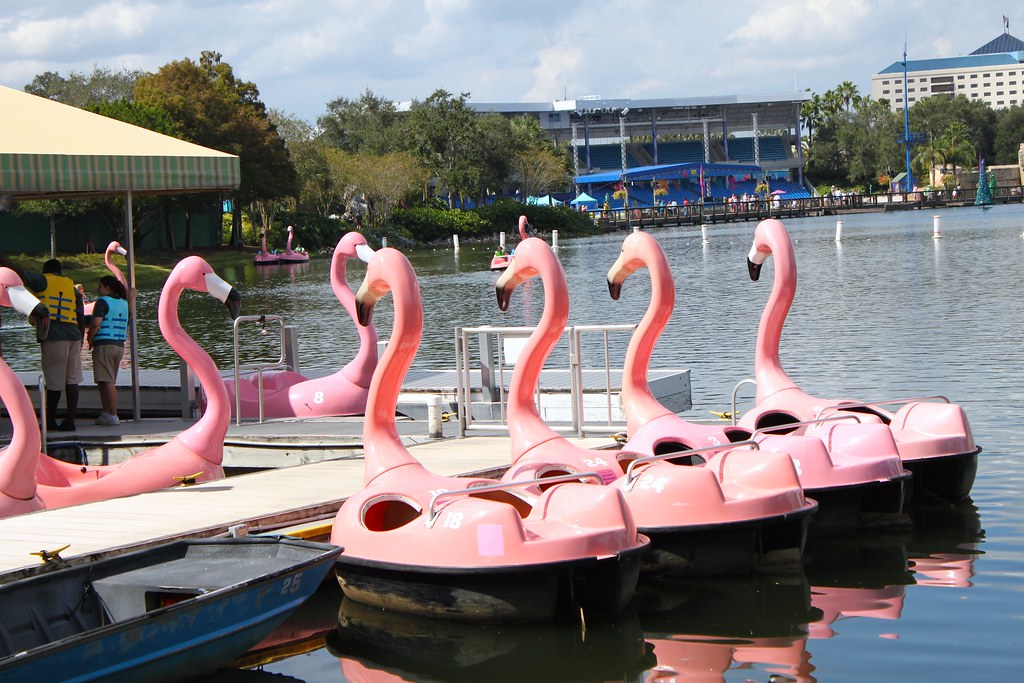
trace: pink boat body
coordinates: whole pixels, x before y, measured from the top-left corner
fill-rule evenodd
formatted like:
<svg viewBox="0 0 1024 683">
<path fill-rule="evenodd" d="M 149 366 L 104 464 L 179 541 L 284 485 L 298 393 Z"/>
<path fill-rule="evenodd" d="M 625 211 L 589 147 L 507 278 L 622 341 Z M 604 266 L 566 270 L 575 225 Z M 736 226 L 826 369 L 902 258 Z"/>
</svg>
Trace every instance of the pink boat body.
<svg viewBox="0 0 1024 683">
<path fill-rule="evenodd" d="M 257 265 L 271 265 L 279 263 L 279 259 L 278 255 L 269 251 L 266 242 L 266 230 L 264 226 L 261 238 L 261 249 L 254 256 L 254 263 Z"/>
<path fill-rule="evenodd" d="M 748 260 L 748 269 L 752 279 L 758 279 L 761 265 L 771 255 L 775 264 L 774 283 L 759 324 L 755 357 L 756 399 L 754 408 L 744 414 L 738 424 L 749 429 L 841 415 L 863 424 L 845 429 L 878 429 L 871 423 L 885 425 L 890 431 L 904 466 L 914 473 L 915 491 L 954 501 L 968 496 L 976 474 L 979 448 L 976 444 L 964 410 L 942 397 L 934 397 L 938 402 L 919 399 L 869 402 L 814 397 L 804 392 L 788 376 L 781 365 L 779 351 L 782 329 L 795 295 L 797 276 L 795 256 L 790 236 L 781 221 L 769 218 L 757 226 Z M 882 406 L 890 404 L 902 404 L 894 414 Z"/>
<path fill-rule="evenodd" d="M 400 388 L 422 336 L 422 308 L 418 284 L 408 260 L 397 250 L 385 248 L 373 254 L 356 300 L 360 323 L 368 324 L 375 301 L 392 292 L 395 316 L 391 337 L 372 378 L 364 428 L 364 489 L 348 498 L 334 520 L 331 542 L 347 548 L 337 570 L 345 595 L 357 602 L 406 612 L 478 621 L 537 621 L 552 618 L 561 584 L 570 581 L 577 600 L 592 600 L 594 606 L 618 611 L 629 601 L 636 584 L 641 556 L 649 541 L 639 533 L 619 491 L 577 483 L 561 484 L 536 495 L 525 485 L 498 485 L 490 479 L 439 476 L 429 471 L 410 454 L 396 431 L 395 411 Z"/>
<path fill-rule="evenodd" d="M 289 225 L 288 228 L 288 235 L 286 247 L 284 251 L 277 255 L 280 263 L 301 263 L 308 262 L 310 258 L 308 253 L 304 251 L 296 251 L 292 249 L 292 241 L 294 233 L 294 227 Z"/>
<path fill-rule="evenodd" d="M 630 341 L 623 368 L 621 400 L 627 423 L 627 439 L 622 450 L 648 456 L 678 451 L 709 448 L 752 438 L 759 443 L 762 452 L 787 454 L 794 459 L 804 493 L 818 501 L 820 507 L 812 523 L 812 533 L 832 533 L 840 530 L 851 531 L 869 524 L 876 526 L 902 525 L 905 521 L 882 516 L 901 512 L 910 474 L 902 466 L 891 432 L 884 425 L 855 425 L 846 420 L 830 420 L 811 427 L 812 436 L 755 433 L 738 427 L 692 423 L 680 417 L 658 402 L 651 391 L 647 377 L 654 348 L 674 309 L 676 287 L 666 255 L 656 239 L 643 231 L 626 236 L 619 256 L 608 272 L 608 286 L 613 299 L 617 299 L 625 280 L 640 268 L 647 268 L 651 278 L 651 300 Z"/>
<path fill-rule="evenodd" d="M 92 502 L 157 490 L 182 484 L 216 480 L 225 477 L 222 466 L 223 444 L 229 421 L 227 399 L 215 362 L 181 327 L 177 309 L 181 292 L 186 289 L 209 293 L 228 305 L 233 315 L 237 315 L 239 300 L 237 292 L 214 273 L 212 268 L 199 256 L 190 256 L 178 263 L 165 282 L 159 303 L 159 325 L 166 341 L 195 371 L 200 381 L 211 390 L 207 393 L 208 409 L 197 422 L 165 444 L 139 453 L 123 463 L 110 466 L 80 466 L 54 459 L 40 453 L 37 443 L 26 446 L 16 457 L 32 464 L 36 493 L 47 509 Z M 17 431 L 35 432 L 38 440 L 38 426 L 30 415 L 29 420 L 19 419 Z"/>
<path fill-rule="evenodd" d="M 597 470 L 604 483 L 621 490 L 641 531 L 652 538 L 655 551 L 645 570 L 677 573 L 722 572 L 731 561 L 748 569 L 761 558 L 749 557 L 708 562 L 702 570 L 701 563 L 667 550 L 668 544 L 659 545 L 659 537 L 716 529 L 712 544 L 729 535 L 730 526 L 743 527 L 745 535 L 763 524 L 795 522 L 792 545 L 783 548 L 787 563 L 799 560 L 807 517 L 818 506 L 804 497 L 792 459 L 787 455 L 732 448 L 712 456 L 706 466 L 680 466 L 669 460 L 655 460 L 631 469 L 630 463 L 642 456 L 624 451 L 596 451 L 579 447 L 558 434 L 540 418 L 534 398 L 542 367 L 562 333 L 568 318 L 569 302 L 564 273 L 551 248 L 540 239 L 530 238 L 518 245 L 512 265 L 497 279 L 496 288 L 499 305 L 505 311 L 514 288 L 539 274 L 546 294 L 543 313 L 521 354 L 511 378 L 507 409 L 513 462 L 502 481 L 513 481 Z"/>
<path fill-rule="evenodd" d="M 11 420 L 12 432 L 9 444 L 0 451 L 0 518 L 28 513 L 44 509 L 45 504 L 36 491 L 35 469 L 41 446 L 41 437 L 33 406 L 24 385 L 0 356 L 0 397 Z M 10 268 L 0 267 L 0 306 L 12 308 L 29 317 L 42 330 L 49 324 L 49 313 L 45 306 L 25 288 L 19 276 Z"/>
<path fill-rule="evenodd" d="M 113 241 L 108 244 L 104 254 L 104 262 L 109 270 L 121 283 L 127 292 L 128 287 L 127 279 L 119 267 L 114 264 L 112 258 L 113 254 L 117 253 L 123 256 L 127 256 L 127 252 L 117 241 Z M 84 316 L 91 316 L 95 305 L 95 301 L 84 302 Z"/>
<path fill-rule="evenodd" d="M 360 415 L 365 412 L 371 379 L 377 363 L 377 334 L 372 324 L 364 326 L 356 324 L 360 340 L 359 350 L 354 358 L 337 372 L 327 376 L 310 379 L 299 373 L 287 371 L 265 373 L 263 377 L 263 415 L 270 418 L 339 416 Z M 334 294 L 352 319 L 356 323 L 355 299 L 347 281 L 346 262 L 353 257 L 368 260 L 373 252 L 362 235 L 356 232 L 348 232 L 340 239 L 332 257 L 331 282 Z M 259 391 L 258 378 L 253 374 L 240 379 L 241 416 L 250 418 L 259 416 Z M 235 383 L 233 378 L 225 381 L 232 417 L 236 409 Z"/>
<path fill-rule="evenodd" d="M 503 270 L 508 267 L 512 257 L 512 253 L 507 255 L 493 256 L 491 260 L 490 270 Z M 518 230 L 521 241 L 527 239 L 526 227 L 528 223 L 527 216 L 521 215 L 518 221 Z"/>
</svg>

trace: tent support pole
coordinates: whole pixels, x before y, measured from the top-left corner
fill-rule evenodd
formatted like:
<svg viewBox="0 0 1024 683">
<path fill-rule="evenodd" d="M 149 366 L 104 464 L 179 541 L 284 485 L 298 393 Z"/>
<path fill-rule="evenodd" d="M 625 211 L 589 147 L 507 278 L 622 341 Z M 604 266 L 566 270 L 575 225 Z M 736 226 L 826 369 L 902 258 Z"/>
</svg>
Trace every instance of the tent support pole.
<svg viewBox="0 0 1024 683">
<path fill-rule="evenodd" d="M 129 323 L 130 359 L 132 379 L 132 390 L 133 420 L 138 422 L 141 418 L 141 408 L 139 382 L 137 321 L 135 306 L 135 296 L 131 294 L 136 288 L 132 193 L 129 189 L 125 195 L 125 218 L 127 249 L 127 277 L 129 293 L 128 301 L 129 305 Z"/>
</svg>

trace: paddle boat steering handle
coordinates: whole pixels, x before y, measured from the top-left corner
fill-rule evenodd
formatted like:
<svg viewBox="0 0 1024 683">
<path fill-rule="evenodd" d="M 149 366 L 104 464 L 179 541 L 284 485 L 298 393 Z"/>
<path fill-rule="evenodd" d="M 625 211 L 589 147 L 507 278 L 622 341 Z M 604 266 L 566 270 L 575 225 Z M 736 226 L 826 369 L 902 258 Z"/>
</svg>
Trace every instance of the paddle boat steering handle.
<svg viewBox="0 0 1024 683">
<path fill-rule="evenodd" d="M 878 401 L 872 401 L 856 403 L 843 403 L 825 406 L 818 410 L 817 416 L 821 416 L 825 411 L 835 411 L 883 405 L 903 404 L 930 401 L 936 401 L 948 404 L 952 402 L 946 396 L 938 395 L 925 396 L 912 398 L 889 399 Z"/>
<path fill-rule="evenodd" d="M 425 523 L 428 528 L 432 526 L 440 512 L 437 508 L 438 499 L 467 495 L 477 493 L 504 490 L 537 484 L 548 484 L 579 480 L 585 478 L 595 478 L 599 484 L 603 481 L 597 472 L 583 472 L 581 473 L 506 482 L 492 485 L 478 486 L 471 486 L 467 488 L 449 491 L 441 491 L 432 496 L 427 519 Z"/>
<path fill-rule="evenodd" d="M 683 450 L 646 457 L 638 458 L 629 463 L 626 470 L 626 485 L 627 491 L 633 484 L 639 475 L 634 472 L 637 466 L 653 462 L 675 458 L 682 456 L 698 455 L 702 453 L 716 453 L 727 450 L 732 450 L 749 445 L 751 450 L 760 450 L 760 444 L 752 439 L 736 442 L 732 442 L 693 449 Z"/>
</svg>

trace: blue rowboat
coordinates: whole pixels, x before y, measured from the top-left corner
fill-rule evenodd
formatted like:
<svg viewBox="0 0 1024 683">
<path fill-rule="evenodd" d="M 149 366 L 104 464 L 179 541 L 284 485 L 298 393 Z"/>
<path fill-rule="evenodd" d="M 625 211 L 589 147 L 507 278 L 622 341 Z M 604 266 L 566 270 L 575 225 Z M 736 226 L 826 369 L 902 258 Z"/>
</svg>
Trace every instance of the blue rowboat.
<svg viewBox="0 0 1024 683">
<path fill-rule="evenodd" d="M 166 681 L 198 676 L 228 665 L 258 643 L 318 588 L 342 551 L 341 547 L 278 536 L 254 536 L 234 539 L 186 539 L 85 564 L 54 569 L 52 561 L 32 575 L 0 584 L 0 680 L 14 680 L 111 681 L 120 680 Z"/>
</svg>

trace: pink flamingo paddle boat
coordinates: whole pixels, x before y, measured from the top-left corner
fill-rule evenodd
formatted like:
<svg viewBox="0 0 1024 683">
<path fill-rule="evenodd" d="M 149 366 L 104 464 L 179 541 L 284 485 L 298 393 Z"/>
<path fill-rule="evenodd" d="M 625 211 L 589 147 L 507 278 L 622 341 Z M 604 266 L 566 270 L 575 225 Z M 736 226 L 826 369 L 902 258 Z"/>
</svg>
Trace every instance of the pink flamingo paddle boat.
<svg viewBox="0 0 1024 683">
<path fill-rule="evenodd" d="M 783 453 L 757 452 L 755 442 L 744 442 L 711 457 L 706 466 L 684 466 L 671 460 L 679 454 L 646 456 L 628 452 L 600 452 L 579 447 L 558 434 L 541 419 L 534 399 L 543 365 L 564 330 L 568 318 L 569 302 L 564 273 L 552 249 L 539 238 L 528 238 L 516 248 L 516 256 L 495 284 L 499 308 L 507 312 L 513 289 L 535 276 L 541 276 L 545 298 L 543 313 L 516 363 L 509 388 L 507 412 L 512 445 L 512 464 L 502 481 L 571 475 L 596 469 L 605 484 L 622 491 L 640 531 L 651 538 L 653 551 L 645 559 L 642 572 L 699 575 L 749 572 L 757 565 L 798 565 L 805 537 L 807 520 L 818 504 L 804 497 L 792 459 Z M 696 449 L 687 455 L 707 453 L 710 449 Z"/>
<path fill-rule="evenodd" d="M 254 261 L 255 265 L 271 265 L 279 263 L 280 260 L 278 255 L 269 251 L 267 247 L 266 236 L 266 229 L 265 225 L 261 231 L 261 248 L 254 256 Z"/>
<path fill-rule="evenodd" d="M 308 253 L 300 247 L 296 250 L 292 250 L 292 241 L 294 233 L 294 227 L 290 225 L 287 227 L 288 235 L 286 249 L 278 255 L 279 263 L 303 263 L 308 262 L 310 258 Z"/>
<path fill-rule="evenodd" d="M 490 266 L 490 270 L 503 270 L 507 268 L 512 257 L 512 253 L 504 254 L 496 254 L 492 258 Z M 518 230 L 521 241 L 526 240 L 528 236 L 526 230 L 529 221 L 525 215 L 520 215 L 518 223 Z"/>
<path fill-rule="evenodd" d="M 780 426 L 839 415 L 853 418 L 861 422 L 887 425 L 891 431 L 904 467 L 914 474 L 914 498 L 917 503 L 932 499 L 955 501 L 968 497 L 975 478 L 980 448 L 976 445 L 965 413 L 960 405 L 952 403 L 944 397 L 931 397 L 873 401 L 845 400 L 814 397 L 804 392 L 790 379 L 781 366 L 779 351 L 782 329 L 796 290 L 797 274 L 795 256 L 790 237 L 781 221 L 769 218 L 755 228 L 754 242 L 748 257 L 748 270 L 752 280 L 758 280 L 762 264 L 771 255 L 775 259 L 775 280 L 759 324 L 755 355 L 756 399 L 754 408 L 744 414 L 739 424 L 749 429 Z M 894 414 L 884 406 L 901 405 Z"/>
<path fill-rule="evenodd" d="M 667 258 L 660 244 L 649 233 L 635 232 L 624 240 L 619 257 L 607 273 L 610 296 L 617 301 L 626 278 L 645 266 L 651 277 L 651 300 L 630 341 L 623 368 L 621 399 L 627 422 L 627 439 L 622 450 L 648 456 L 720 446 L 753 438 L 762 450 L 788 453 L 795 461 L 804 493 L 820 504 L 808 530 L 811 535 L 851 532 L 858 529 L 907 526 L 908 520 L 901 513 L 911 476 L 902 466 L 891 432 L 883 425 L 868 427 L 835 415 L 814 424 L 815 436 L 775 435 L 770 429 L 753 432 L 733 426 L 722 426 L 689 422 L 666 408 L 652 395 L 647 378 L 650 360 L 655 346 L 674 309 L 676 287 Z M 864 454 L 868 440 L 874 454 Z"/>
<path fill-rule="evenodd" d="M 532 482 L 498 484 L 488 479 L 439 476 L 427 470 L 405 449 L 394 422 L 398 395 L 422 336 L 422 305 L 417 281 L 409 261 L 398 251 L 387 247 L 374 254 L 356 298 L 360 323 L 368 324 L 377 301 L 391 291 L 395 315 L 391 337 L 372 378 L 364 426 L 364 489 L 345 500 L 334 521 L 331 542 L 347 549 L 335 568 L 345 596 L 356 602 L 394 611 L 480 622 L 541 621 L 553 618 L 563 608 L 620 611 L 632 597 L 639 573 L 640 558 L 650 543 L 639 532 L 618 490 L 570 482 L 534 494 L 527 490 Z"/>
<path fill-rule="evenodd" d="M 79 466 L 42 455 L 37 448 L 26 448 L 19 456 L 34 464 L 38 498 L 49 509 L 131 495 L 186 484 L 220 479 L 225 476 L 222 466 L 223 444 L 229 422 L 227 396 L 214 361 L 182 328 L 178 315 L 178 305 L 181 293 L 186 289 L 209 293 L 227 305 L 233 317 L 237 316 L 240 300 L 237 291 L 215 274 L 206 261 L 197 256 L 189 256 L 177 264 L 166 281 L 159 302 L 158 318 L 161 332 L 172 349 L 194 369 L 199 380 L 207 387 L 208 409 L 197 422 L 165 444 L 140 452 L 121 464 L 109 466 Z M 38 432 L 38 427 L 33 421 L 31 426 Z"/>
<path fill-rule="evenodd" d="M 328 376 L 311 379 L 292 371 L 265 373 L 263 377 L 263 415 L 270 418 L 362 415 L 365 411 L 370 383 L 377 360 L 377 334 L 372 324 L 364 326 L 356 324 L 360 340 L 359 350 L 354 358 L 340 370 Z M 332 257 L 331 282 L 334 294 L 355 323 L 357 316 L 354 295 L 349 286 L 346 274 L 346 262 L 353 257 L 367 262 L 373 253 L 363 236 L 356 232 L 347 232 L 339 242 Z M 256 375 L 240 379 L 241 416 L 246 417 L 259 417 L 259 383 Z M 225 380 L 232 416 L 236 415 L 235 379 Z"/>
<path fill-rule="evenodd" d="M 12 430 L 10 443 L 0 451 L 0 518 L 17 515 L 44 509 L 46 504 L 37 496 L 35 478 L 36 460 L 23 454 L 40 454 L 41 438 L 34 410 L 25 387 L 8 365 L 0 357 L 0 397 L 11 420 Z M 36 325 L 39 336 L 45 336 L 49 321 L 49 314 L 46 306 L 25 288 L 19 276 L 10 268 L 0 267 L 0 306 L 10 307 L 27 316 Z"/>
<path fill-rule="evenodd" d="M 116 241 L 113 241 L 108 244 L 104 254 L 104 262 L 109 270 L 128 291 L 128 285 L 127 280 L 120 268 L 113 263 L 112 256 L 116 253 L 126 257 L 128 252 Z M 84 303 L 84 316 L 91 316 L 95 305 L 95 301 L 89 301 Z"/>
</svg>

